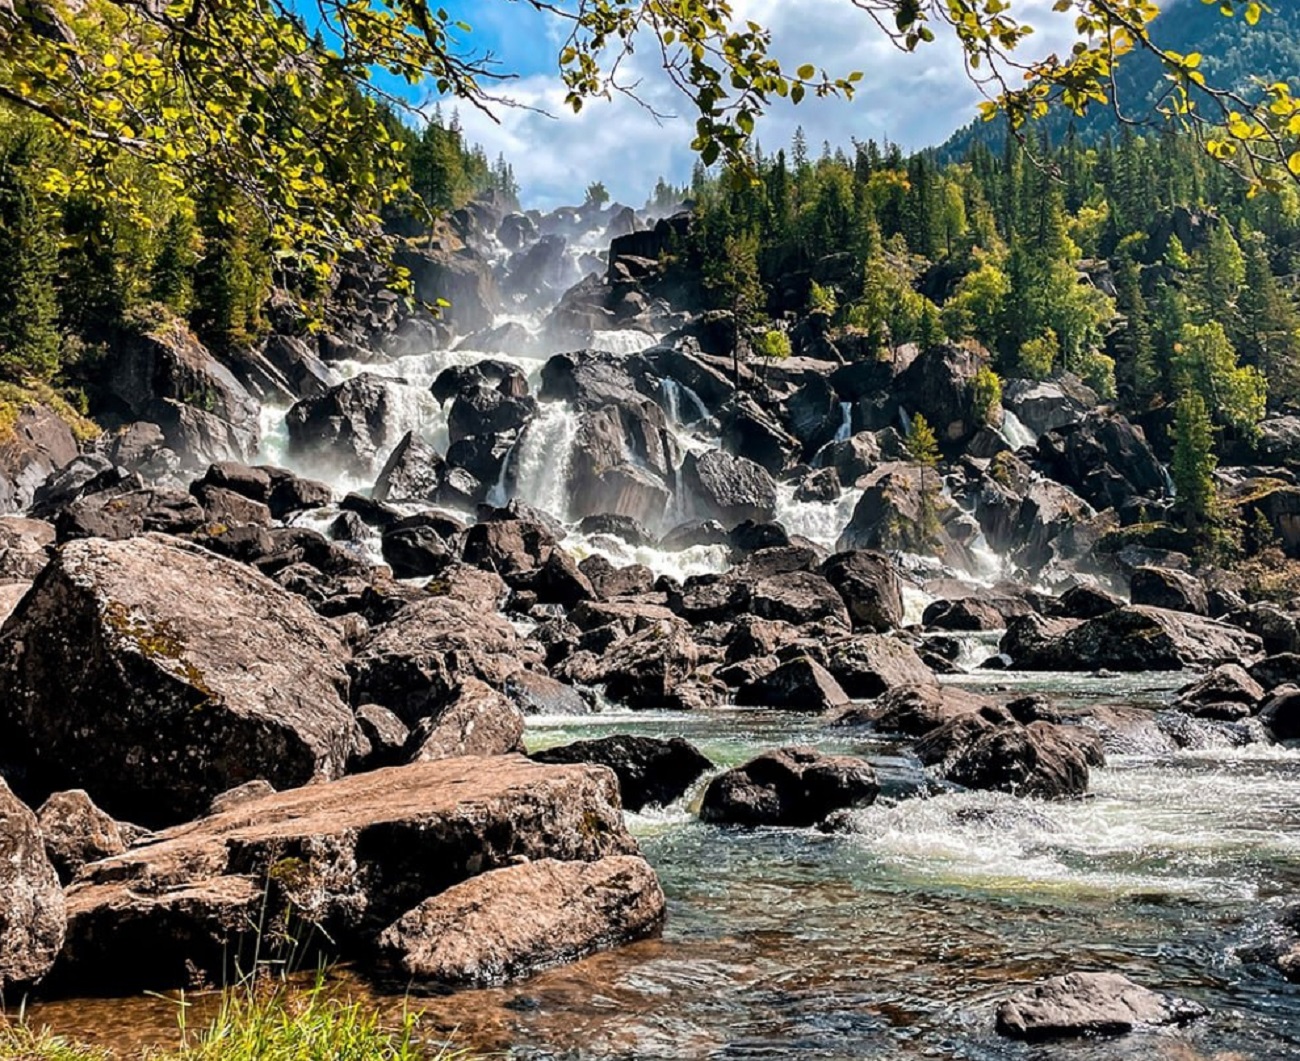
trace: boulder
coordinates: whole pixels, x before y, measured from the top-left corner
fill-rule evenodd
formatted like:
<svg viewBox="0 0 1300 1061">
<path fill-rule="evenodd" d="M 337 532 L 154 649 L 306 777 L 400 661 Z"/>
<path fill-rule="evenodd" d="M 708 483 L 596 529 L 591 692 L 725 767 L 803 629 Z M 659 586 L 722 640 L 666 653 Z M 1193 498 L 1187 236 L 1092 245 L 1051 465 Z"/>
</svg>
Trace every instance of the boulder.
<svg viewBox="0 0 1300 1061">
<path fill-rule="evenodd" d="M 1222 718 L 1229 721 L 1248 716 L 1265 699 L 1266 691 L 1239 664 L 1224 664 L 1202 678 L 1180 689 L 1175 706 L 1199 717 Z"/>
<path fill-rule="evenodd" d="M 941 492 L 942 483 L 938 473 L 915 464 L 889 463 L 881 465 L 862 481 L 863 493 L 836 547 L 841 551 L 863 549 L 889 552 L 897 550 L 933 555 L 955 566 L 970 567 L 970 557 L 966 546 L 978 535 L 978 527 L 964 526 L 962 513 Z"/>
<path fill-rule="evenodd" d="M 895 638 L 881 635 L 863 634 L 830 643 L 826 650 L 826 668 L 848 696 L 855 700 L 873 700 L 893 689 L 904 687 L 912 688 L 933 684 L 936 680 L 930 669 L 911 646 Z"/>
<path fill-rule="evenodd" d="M 1300 685 L 1300 654 L 1286 652 L 1268 656 L 1251 666 L 1248 671 L 1249 676 L 1268 693 L 1284 684 Z"/>
<path fill-rule="evenodd" d="M 81 789 L 52 794 L 37 811 L 37 819 L 47 854 L 64 885 L 68 884 L 85 864 L 125 852 L 127 845 L 117 822 L 94 804 L 86 792 Z"/>
<path fill-rule="evenodd" d="M 1130 580 L 1131 602 L 1135 605 L 1143 605 L 1207 617 L 1209 610 L 1205 588 L 1192 576 L 1184 572 L 1170 569 L 1147 566 L 1134 570 Z"/>
<path fill-rule="evenodd" d="M 628 810 L 636 812 L 649 805 L 667 806 L 684 796 L 696 782 L 713 768 L 713 763 L 682 737 L 674 737 L 667 740 L 640 736 L 616 735 L 610 737 L 581 741 L 536 752 L 530 756 L 535 761 L 554 764 L 567 763 L 589 763 L 610 767 L 618 777 L 623 805 Z"/>
<path fill-rule="evenodd" d="M 461 600 L 452 592 L 440 596 L 430 595 L 405 605 L 389 620 L 381 624 L 348 665 L 353 679 L 354 703 L 376 703 L 392 711 L 408 726 L 414 726 L 451 700 L 466 679 L 475 678 L 497 690 L 503 688 L 507 680 L 523 668 L 526 657 L 514 627 L 482 599 Z"/>
<path fill-rule="evenodd" d="M 985 708 L 979 713 L 962 716 L 925 735 L 915 752 L 924 764 L 937 766 L 946 780 L 966 788 L 1000 791 L 1015 795 L 1043 799 L 1058 799 L 1082 796 L 1089 784 L 1089 757 L 1097 755 L 1093 749 L 1096 739 L 1082 730 L 1071 730 L 1049 722 L 1035 721 L 1022 726 L 1007 711 Z"/>
<path fill-rule="evenodd" d="M 618 642 L 604 655 L 600 665 L 606 695 L 612 700 L 634 709 L 661 709 L 681 706 L 678 697 L 679 688 L 693 675 L 698 659 L 698 649 L 691 637 L 689 626 L 675 619 L 660 619 L 650 623 L 632 636 Z"/>
<path fill-rule="evenodd" d="M 773 519 L 776 512 L 777 495 L 776 484 L 766 470 L 749 460 L 718 450 L 712 450 L 699 455 L 688 454 L 682 466 L 682 484 L 687 493 L 687 504 L 697 518 L 717 520 L 728 527 L 748 520 L 763 522 Z"/>
<path fill-rule="evenodd" d="M 442 479 L 444 461 L 434 448 L 413 432 L 408 432 L 391 452 L 375 483 L 372 495 L 375 500 L 381 502 L 410 501 L 426 501 L 434 498 Z"/>
<path fill-rule="evenodd" d="M 768 752 L 712 780 L 705 794 L 700 813 L 705 822 L 751 826 L 809 827 L 824 820 L 835 811 L 872 804 L 880 790 L 874 770 L 865 760 L 844 756 L 828 756 L 806 747 L 791 747 Z"/>
<path fill-rule="evenodd" d="M 897 378 L 894 389 L 895 396 L 910 415 L 922 414 L 934 430 L 940 442 L 957 444 L 967 441 L 984 423 L 977 408 L 975 378 L 986 363 L 984 356 L 970 347 L 946 343 L 929 348 L 920 354 Z M 991 414 L 1000 419 L 1001 410 L 999 406 Z"/>
<path fill-rule="evenodd" d="M 1096 509 L 1119 508 L 1131 501 L 1151 501 L 1165 498 L 1167 490 L 1166 472 L 1140 430 L 1119 414 L 1091 413 L 1082 420 L 1048 432 L 1038 440 L 1038 458 L 1052 478 L 1072 489 Z"/>
<path fill-rule="evenodd" d="M 0 444 L 0 513 L 15 513 L 27 510 L 46 481 L 79 456 L 77 440 L 67 422 L 49 407 L 28 403 L 21 408 L 9 434 Z"/>
<path fill-rule="evenodd" d="M 507 697 L 474 678 L 466 678 L 434 714 L 423 719 L 412 731 L 408 741 L 411 761 L 419 762 L 465 756 L 499 756 L 523 751 L 524 718 L 521 712 Z"/>
<path fill-rule="evenodd" d="M 408 980 L 454 987 L 482 987 L 507 983 L 602 950 L 655 935 L 664 920 L 666 901 L 654 872 L 643 858 L 624 854 L 589 862 L 565 862 L 549 859 L 493 870 L 457 885 L 413 908 L 382 933 L 379 943 L 381 956 Z"/>
<path fill-rule="evenodd" d="M 25 990 L 43 979 L 52 967 L 65 940 L 65 901 L 58 875 L 47 855 L 36 816 L 18 799 L 4 782 L 0 780 L 0 893 L 0 996 L 11 1002 Z"/>
<path fill-rule="evenodd" d="M 438 304 L 440 299 L 450 304 L 445 311 L 447 320 L 461 335 L 493 326 L 501 302 L 501 298 L 492 268 L 483 258 L 468 248 L 455 252 L 442 249 L 405 245 L 395 254 L 395 264 L 410 270 L 415 297 L 430 304 Z"/>
<path fill-rule="evenodd" d="M 397 382 L 371 373 L 361 373 L 318 396 L 306 398 L 294 405 L 286 417 L 290 455 L 370 481 L 377 461 L 394 449 L 405 436 L 401 428 L 401 400 L 397 392 Z"/>
<path fill-rule="evenodd" d="M 1096 586 L 1082 583 L 1071 588 L 1061 595 L 1056 614 L 1062 617 L 1083 620 L 1097 618 L 1124 606 L 1125 600 Z"/>
<path fill-rule="evenodd" d="M 161 427 L 169 447 L 196 467 L 224 458 L 246 459 L 255 453 L 260 440 L 259 404 L 228 368 L 218 362 L 183 323 L 173 320 L 144 332 L 126 335 L 111 345 L 110 355 L 96 376 L 101 403 L 113 404 L 131 419 L 153 421 Z"/>
<path fill-rule="evenodd" d="M 504 687 L 505 694 L 525 716 L 572 716 L 589 714 L 591 709 L 586 700 L 574 688 L 546 675 L 531 671 L 519 671 L 506 680 Z"/>
<path fill-rule="evenodd" d="M 394 579 L 425 578 L 438 575 L 456 561 L 447 544 L 432 526 L 398 526 L 384 533 L 381 539 L 382 557 L 392 570 Z"/>
<path fill-rule="evenodd" d="M 1005 381 L 1003 388 L 1003 405 L 1010 411 L 1037 437 L 1081 420 L 1100 403 L 1098 395 L 1076 378 L 1066 375 L 1057 380 L 1049 381 L 1018 379 Z"/>
<path fill-rule="evenodd" d="M 1197 1003 L 1153 992 L 1116 973 L 1075 972 L 1046 980 L 1011 997 L 998 1006 L 996 1020 L 998 1033 L 1009 1038 L 1031 1041 L 1078 1037 L 1127 1034 L 1137 1028 L 1183 1024 L 1207 1014 L 1205 1008 Z"/>
<path fill-rule="evenodd" d="M 208 514 L 196 498 L 186 492 L 162 488 L 147 488 L 122 492 L 105 491 L 82 497 L 58 515 L 54 524 L 60 542 L 76 539 L 100 538 L 118 541 L 153 532 L 176 535 L 193 532 L 208 522 Z"/>
<path fill-rule="evenodd" d="M 335 630 L 299 599 L 248 568 L 193 545 L 151 534 L 122 543 L 91 539 L 65 544 L 0 632 L 0 741 L 9 775 L 34 801 L 70 787 L 83 788 L 113 816 L 152 826 L 183 820 L 203 812 L 214 795 L 246 780 L 263 777 L 285 788 L 341 774 L 356 731 L 347 700 L 346 647 Z"/>
<path fill-rule="evenodd" d="M 494 436 L 520 432 L 537 413 L 537 402 L 531 397 L 511 397 L 497 388 L 480 385 L 462 390 L 454 399 L 448 417 L 449 436 L 452 443 L 468 437 Z"/>
<path fill-rule="evenodd" d="M 1259 712 L 1259 718 L 1276 740 L 1285 741 L 1300 739 L 1300 685 L 1283 685 L 1273 691 Z"/>
<path fill-rule="evenodd" d="M 282 936 L 286 918 L 318 927 L 309 937 L 328 959 L 369 957 L 383 929 L 425 900 L 479 874 L 527 860 L 591 861 L 637 852 L 622 820 L 615 778 L 607 769 L 585 766 L 542 766 L 519 757 L 490 759 L 459 758 L 385 769 L 255 799 L 209 818 L 157 834 L 151 843 L 89 866 L 68 893 L 69 931 L 57 972 L 60 990 L 84 992 L 172 988 L 192 982 L 196 973 L 220 984 L 254 954 L 271 961 L 297 946 L 296 960 L 305 960 L 298 931 Z"/>
<path fill-rule="evenodd" d="M 776 708 L 791 711 L 822 713 L 844 707 L 849 703 L 849 695 L 823 666 L 807 656 L 799 656 L 783 664 L 739 690 L 736 699 L 738 705 Z"/>
<path fill-rule="evenodd" d="M 824 577 L 804 571 L 790 571 L 762 578 L 748 587 L 748 608 L 751 613 L 763 619 L 787 622 L 798 626 L 820 622 L 839 627 L 847 631 L 851 625 L 847 609 L 842 598 Z M 743 572 L 737 572 L 736 578 L 745 578 Z"/>
<path fill-rule="evenodd" d="M 1186 668 L 1210 668 L 1225 663 L 1249 663 L 1261 655 L 1264 647 L 1259 639 L 1232 626 L 1198 616 L 1144 606 L 1128 606 L 1087 621 L 1050 620 L 1029 616 L 1012 621 L 1001 645 L 1018 669 L 1075 671 L 1106 670 L 1130 672 L 1180 670 Z"/>
<path fill-rule="evenodd" d="M 789 433 L 749 395 L 739 395 L 731 398 L 718 412 L 723 447 L 732 454 L 741 454 L 773 475 L 778 475 L 797 459 L 802 450 L 801 442 Z"/>
<path fill-rule="evenodd" d="M 906 685 L 889 690 L 880 697 L 867 717 L 880 732 L 898 734 L 913 737 L 921 737 L 954 721 L 979 712 L 991 703 L 984 697 L 964 690 L 930 683 Z"/>
<path fill-rule="evenodd" d="M 29 582 L 35 579 L 49 561 L 56 536 L 55 528 L 50 523 L 18 516 L 0 516 L 0 580 Z"/>
<path fill-rule="evenodd" d="M 819 571 L 843 598 L 855 631 L 885 633 L 902 625 L 904 611 L 900 583 L 893 563 L 883 554 L 857 550 L 838 553 L 823 563 Z"/>
</svg>

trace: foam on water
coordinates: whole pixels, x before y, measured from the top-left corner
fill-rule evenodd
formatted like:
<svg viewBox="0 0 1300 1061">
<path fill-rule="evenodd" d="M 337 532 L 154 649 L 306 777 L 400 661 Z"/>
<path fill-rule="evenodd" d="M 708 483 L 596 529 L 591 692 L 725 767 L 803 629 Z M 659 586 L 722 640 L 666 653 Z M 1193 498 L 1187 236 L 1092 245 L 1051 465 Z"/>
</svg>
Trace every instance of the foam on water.
<svg viewBox="0 0 1300 1061">
<path fill-rule="evenodd" d="M 833 551 L 840 537 L 852 518 L 855 509 L 863 494 L 861 489 L 854 488 L 844 491 L 838 499 L 832 502 L 802 502 L 795 499 L 795 486 L 791 484 L 778 484 L 777 495 L 776 520 L 782 524 L 791 535 L 801 536 Z"/>
<path fill-rule="evenodd" d="M 656 576 L 665 575 L 680 581 L 693 575 L 722 573 L 731 566 L 729 547 L 724 545 L 697 546 L 677 551 L 664 550 L 651 546 L 635 546 L 615 536 L 602 534 L 589 536 L 573 532 L 564 541 L 564 546 L 579 562 L 592 554 L 602 556 L 618 567 L 639 564 L 649 568 Z"/>
<path fill-rule="evenodd" d="M 1037 442 L 1037 437 L 1011 410 L 1004 410 L 1004 416 L 1001 431 L 1002 435 L 1013 449 L 1017 450 L 1027 447 L 1033 447 Z"/>
</svg>

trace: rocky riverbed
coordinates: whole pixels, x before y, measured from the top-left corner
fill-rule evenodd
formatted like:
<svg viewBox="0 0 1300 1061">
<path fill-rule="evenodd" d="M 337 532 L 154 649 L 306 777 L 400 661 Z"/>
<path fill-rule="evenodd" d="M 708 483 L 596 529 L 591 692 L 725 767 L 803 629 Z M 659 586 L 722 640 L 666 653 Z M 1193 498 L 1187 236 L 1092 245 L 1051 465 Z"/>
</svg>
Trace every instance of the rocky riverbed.
<svg viewBox="0 0 1300 1061">
<path fill-rule="evenodd" d="M 1195 565 L 1173 525 L 1161 446 L 1073 380 L 1009 383 L 996 409 L 976 405 L 977 353 L 960 345 L 898 351 L 892 362 L 855 360 L 852 336 L 796 329 L 797 355 L 761 373 L 731 363 L 726 323 L 667 300 L 655 252 L 681 218 L 619 236 L 593 276 L 562 292 L 611 219 L 553 217 L 510 253 L 500 238 L 509 218 L 469 214 L 455 268 L 429 254 L 414 262 L 419 285 L 458 284 L 451 321 L 408 315 L 372 290 L 368 312 L 315 339 L 278 334 L 253 359 L 226 367 L 179 331 L 121 349 L 121 428 L 80 449 L 34 408 L 5 454 L 10 515 L 0 518 L 0 836 L 12 856 L 0 866 L 0 988 L 92 1037 L 150 1009 L 139 993 L 221 985 L 252 958 L 336 962 L 378 999 L 421 994 L 440 1026 L 461 1026 L 472 1042 L 540 1057 L 881 1056 L 1029 1057 L 1020 1040 L 1076 1039 L 1071 1056 L 1284 1057 L 1295 1045 L 1300 918 L 1290 906 L 1300 860 L 1290 829 L 1300 802 L 1300 621 L 1293 601 L 1257 599 L 1234 573 Z M 1295 460 L 1274 447 L 1223 473 L 1293 554 Z M 944 452 L 938 470 L 910 462 L 906 437 L 917 414 L 936 426 Z"/>
</svg>

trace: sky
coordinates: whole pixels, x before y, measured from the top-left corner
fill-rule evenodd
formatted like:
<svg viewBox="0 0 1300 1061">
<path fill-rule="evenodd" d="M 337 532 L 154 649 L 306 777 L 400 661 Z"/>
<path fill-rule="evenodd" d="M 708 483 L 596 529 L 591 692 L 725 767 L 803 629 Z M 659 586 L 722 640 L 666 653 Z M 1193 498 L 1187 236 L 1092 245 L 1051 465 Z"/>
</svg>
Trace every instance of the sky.
<svg viewBox="0 0 1300 1061">
<path fill-rule="evenodd" d="M 694 132 L 689 102 L 670 85 L 658 65 L 655 49 L 640 49 L 624 68 L 629 80 L 639 81 L 638 95 L 665 119 L 626 96 L 590 102 L 578 116 L 566 109 L 556 65 L 562 24 L 516 0 L 455 0 L 444 5 L 450 14 L 471 24 L 472 33 L 459 35 L 460 46 L 476 54 L 489 54 L 511 78 L 494 89 L 517 105 L 496 104 L 489 115 L 463 103 L 458 111 L 468 139 L 482 145 L 492 160 L 501 152 L 514 168 L 525 206 L 545 209 L 581 200 L 589 182 L 602 181 L 616 201 L 642 206 L 660 175 L 677 184 L 687 182 L 695 158 L 689 147 Z M 791 68 L 810 61 L 834 76 L 860 70 L 864 76 L 853 101 L 808 98 L 799 107 L 780 101 L 758 124 L 757 139 L 769 153 L 788 145 L 797 126 L 802 126 L 812 154 L 819 153 L 823 142 L 848 149 L 852 139 L 890 141 L 910 151 L 939 143 L 974 117 L 981 96 L 968 78 L 956 43 L 942 38 L 910 55 L 900 52 L 850 0 L 732 0 L 737 15 L 759 21 L 773 30 L 773 53 Z M 1038 29 L 1031 46 L 1038 55 L 1069 48 L 1068 26 L 1050 13 L 1051 0 L 1024 0 L 1014 9 Z"/>
</svg>

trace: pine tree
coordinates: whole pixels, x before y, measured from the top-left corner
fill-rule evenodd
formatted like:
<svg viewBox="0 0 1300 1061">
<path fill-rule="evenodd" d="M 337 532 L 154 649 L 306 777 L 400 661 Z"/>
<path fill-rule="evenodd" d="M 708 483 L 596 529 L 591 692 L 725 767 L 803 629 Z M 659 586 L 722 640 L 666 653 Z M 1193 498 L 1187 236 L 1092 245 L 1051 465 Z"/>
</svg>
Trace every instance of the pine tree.
<svg viewBox="0 0 1300 1061">
<path fill-rule="evenodd" d="M 1216 514 L 1216 491 L 1213 476 L 1218 463 L 1214 451 L 1214 434 L 1210 416 L 1204 399 L 1196 391 L 1188 391 L 1180 397 L 1175 407 L 1174 446 L 1171 473 L 1176 488 L 1179 507 L 1193 530 L 1205 526 Z"/>
<path fill-rule="evenodd" d="M 60 337 L 58 327 L 58 304 L 55 286 L 58 246 L 51 219 L 42 207 L 31 167 L 36 148 L 31 138 L 22 135 L 0 158 L 0 374 L 7 380 L 20 382 L 29 377 L 49 380 L 59 368 Z"/>
<path fill-rule="evenodd" d="M 151 297 L 183 315 L 189 312 L 193 290 L 192 274 L 197 260 L 195 245 L 197 237 L 193 218 L 187 210 L 177 209 L 169 220 L 163 232 L 158 252 L 151 271 Z"/>
</svg>

